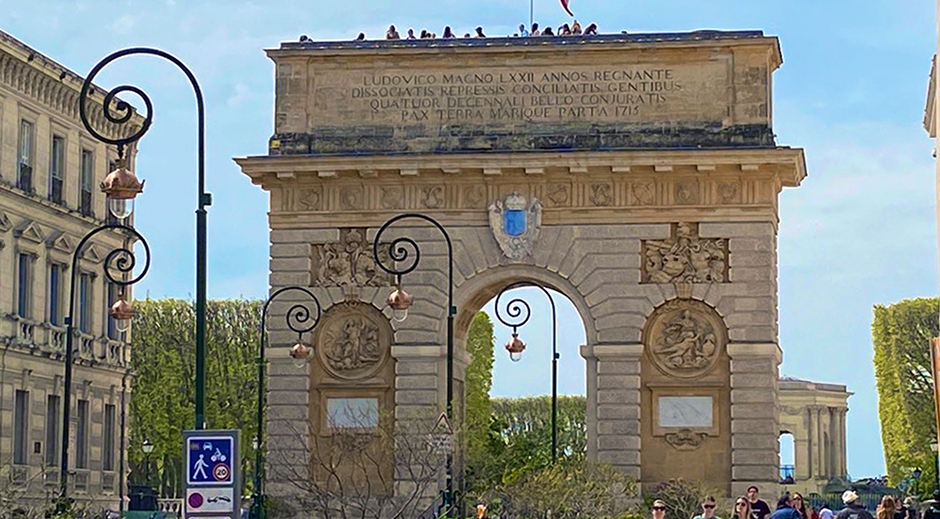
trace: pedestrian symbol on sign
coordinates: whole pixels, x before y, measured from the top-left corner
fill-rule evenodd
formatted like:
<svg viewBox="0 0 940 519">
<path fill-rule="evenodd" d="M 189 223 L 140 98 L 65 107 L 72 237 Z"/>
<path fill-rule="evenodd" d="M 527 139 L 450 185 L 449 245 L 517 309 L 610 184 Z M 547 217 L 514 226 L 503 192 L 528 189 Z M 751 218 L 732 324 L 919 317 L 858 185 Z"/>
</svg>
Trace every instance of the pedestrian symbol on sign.
<svg viewBox="0 0 940 519">
<path fill-rule="evenodd" d="M 200 454 L 197 461 L 194 463 L 195 470 L 192 477 L 193 480 L 207 480 L 208 477 L 204 469 L 209 466 L 204 460 L 204 455 Z"/>
</svg>

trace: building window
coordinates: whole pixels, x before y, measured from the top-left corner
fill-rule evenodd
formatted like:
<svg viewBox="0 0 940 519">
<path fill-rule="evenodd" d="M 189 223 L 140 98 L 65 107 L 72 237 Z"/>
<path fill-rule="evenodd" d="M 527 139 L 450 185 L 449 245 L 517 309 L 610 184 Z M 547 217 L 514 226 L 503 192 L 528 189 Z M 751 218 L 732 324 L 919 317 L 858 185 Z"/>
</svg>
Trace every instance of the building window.
<svg viewBox="0 0 940 519">
<path fill-rule="evenodd" d="M 49 323 L 55 325 L 61 325 L 61 280 L 62 266 L 56 263 L 50 264 L 49 277 Z"/>
<path fill-rule="evenodd" d="M 14 424 L 14 440 L 13 451 L 14 464 L 23 465 L 27 464 L 28 422 L 28 399 L 29 395 L 27 391 L 16 390 L 15 395 Z"/>
<path fill-rule="evenodd" d="M 88 422 L 89 400 L 79 399 L 77 409 L 77 420 L 75 450 L 75 467 L 79 469 L 83 469 L 87 468 L 87 442 Z"/>
<path fill-rule="evenodd" d="M 94 155 L 93 151 L 87 149 L 83 149 L 81 155 L 80 190 L 80 203 L 79 207 L 81 215 L 90 216 L 94 216 L 93 207 L 93 193 L 92 188 L 94 177 Z"/>
<path fill-rule="evenodd" d="M 91 325 L 91 318 L 93 279 L 91 274 L 87 273 L 81 273 L 79 277 L 79 307 L 78 326 L 80 331 L 86 333 L 90 333 Z"/>
<path fill-rule="evenodd" d="M 34 128 L 33 123 L 26 120 L 21 120 L 19 140 L 19 150 L 17 180 L 16 186 L 20 189 L 32 193 L 33 189 L 32 179 L 33 163 L 32 157 Z"/>
<path fill-rule="evenodd" d="M 111 404 L 105 404 L 104 421 L 103 448 L 102 462 L 104 471 L 114 471 L 114 446 L 115 424 L 115 406 Z"/>
<path fill-rule="evenodd" d="M 60 397 L 57 395 L 48 395 L 47 400 L 46 431 L 46 444 L 45 461 L 47 466 L 54 466 L 58 464 L 59 427 L 60 405 Z"/>
<path fill-rule="evenodd" d="M 65 163 L 66 142 L 64 138 L 54 134 L 52 141 L 50 163 L 49 196 L 49 200 L 57 204 L 63 204 L 63 190 Z"/>
<path fill-rule="evenodd" d="M 21 252 L 18 256 L 18 276 L 17 299 L 17 315 L 23 318 L 30 318 L 31 294 L 31 267 L 32 259 L 30 254 Z"/>
</svg>

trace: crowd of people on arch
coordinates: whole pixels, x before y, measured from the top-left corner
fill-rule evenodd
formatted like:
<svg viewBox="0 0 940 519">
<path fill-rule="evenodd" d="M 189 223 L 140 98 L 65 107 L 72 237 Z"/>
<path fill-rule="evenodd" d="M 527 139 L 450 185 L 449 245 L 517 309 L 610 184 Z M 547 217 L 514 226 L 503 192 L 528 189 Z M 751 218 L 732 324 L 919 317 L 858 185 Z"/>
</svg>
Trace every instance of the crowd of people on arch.
<svg viewBox="0 0 940 519">
<path fill-rule="evenodd" d="M 716 514 L 716 499 L 711 496 L 706 496 L 701 505 L 701 513 L 690 519 L 940 519 L 940 491 L 934 493 L 933 499 L 919 514 L 916 501 L 909 497 L 902 502 L 899 498 L 888 495 L 883 497 L 874 514 L 865 508 L 856 492 L 849 490 L 842 494 L 843 507 L 837 511 L 831 510 L 828 504 L 822 503 L 817 510 L 799 493 L 786 493 L 777 500 L 775 511 L 771 509 L 767 502 L 760 499 L 758 486 L 750 486 L 745 495 L 735 499 L 732 518 L 719 518 Z M 681 518 L 666 517 L 666 504 L 660 500 L 655 500 L 652 506 L 652 519 L 687 519 Z"/>
<path fill-rule="evenodd" d="M 550 27 L 540 28 L 539 23 L 533 23 L 530 30 L 524 24 L 520 24 L 517 32 L 510 37 L 537 37 L 560 36 L 589 36 L 598 34 L 597 24 L 591 23 L 583 29 L 578 21 L 574 20 L 573 24 L 566 23 L 554 30 Z M 394 24 L 390 26 L 386 33 L 386 40 L 396 40 L 437 39 L 438 35 L 423 28 L 417 36 L 414 29 L 409 28 L 403 37 Z M 486 38 L 483 27 L 477 26 L 472 33 L 466 32 L 462 38 Z M 450 26 L 445 26 L 440 39 L 457 39 L 457 35 Z M 358 41 L 366 40 L 366 33 L 360 33 L 356 39 Z M 300 41 L 306 41 L 303 36 Z"/>
</svg>

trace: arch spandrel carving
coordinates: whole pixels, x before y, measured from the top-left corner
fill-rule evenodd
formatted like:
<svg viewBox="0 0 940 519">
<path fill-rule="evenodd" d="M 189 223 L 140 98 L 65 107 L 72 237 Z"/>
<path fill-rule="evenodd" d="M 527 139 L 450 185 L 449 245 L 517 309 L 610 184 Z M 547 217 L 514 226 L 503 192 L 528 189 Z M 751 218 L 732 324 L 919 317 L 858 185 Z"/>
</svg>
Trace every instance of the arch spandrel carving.
<svg viewBox="0 0 940 519">
<path fill-rule="evenodd" d="M 644 335 L 644 344 L 653 363 L 660 371 L 668 376 L 685 379 L 697 378 L 707 374 L 714 368 L 721 354 L 727 347 L 727 329 L 723 320 L 714 309 L 700 301 L 689 299 L 674 299 L 665 303 L 657 308 L 648 319 Z"/>
<path fill-rule="evenodd" d="M 317 353 L 320 363 L 329 375 L 342 380 L 356 380 L 368 378 L 376 374 L 385 364 L 388 358 L 392 339 L 391 330 L 386 318 L 370 305 L 359 303 L 343 303 L 328 310 L 322 323 L 319 328 L 317 338 Z"/>
</svg>

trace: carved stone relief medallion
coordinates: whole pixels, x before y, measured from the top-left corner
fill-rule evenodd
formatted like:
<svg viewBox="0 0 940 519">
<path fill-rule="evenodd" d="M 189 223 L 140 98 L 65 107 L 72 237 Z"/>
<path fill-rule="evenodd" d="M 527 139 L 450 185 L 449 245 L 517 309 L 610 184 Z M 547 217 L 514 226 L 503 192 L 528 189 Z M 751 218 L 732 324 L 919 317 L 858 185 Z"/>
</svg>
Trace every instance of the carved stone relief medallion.
<svg viewBox="0 0 940 519">
<path fill-rule="evenodd" d="M 681 205 L 693 205 L 699 202 L 699 195 L 697 182 L 692 181 L 678 182 L 675 187 L 675 203 Z"/>
<path fill-rule="evenodd" d="M 463 193 L 464 208 L 477 208 L 484 205 L 486 194 L 484 186 L 474 185 L 472 186 L 465 186 Z"/>
<path fill-rule="evenodd" d="M 372 244 L 366 241 L 365 229 L 359 228 L 340 229 L 340 242 L 312 245 L 312 286 L 328 287 L 335 286 L 390 286 L 392 282 L 391 276 L 377 267 L 372 254 Z M 387 253 L 387 247 L 380 247 L 380 256 Z"/>
<path fill-rule="evenodd" d="M 637 205 L 654 205 L 655 185 L 651 182 L 640 182 L 632 184 L 631 189 L 634 199 L 634 203 Z"/>
<path fill-rule="evenodd" d="M 344 186 L 340 188 L 340 207 L 344 210 L 358 210 L 363 208 L 364 199 L 363 188 L 360 186 Z"/>
<path fill-rule="evenodd" d="M 309 188 L 297 190 L 297 207 L 299 210 L 312 211 L 316 211 L 320 210 L 321 195 L 319 189 Z"/>
<path fill-rule="evenodd" d="M 529 255 L 540 231 L 542 214 L 542 206 L 540 200 L 533 198 L 528 201 L 524 195 L 515 192 L 509 194 L 502 200 L 498 200 L 491 204 L 489 208 L 491 230 L 505 257 L 517 261 L 522 259 Z"/>
<path fill-rule="evenodd" d="M 738 184 L 733 182 L 723 182 L 718 184 L 718 188 L 717 188 L 720 204 L 728 204 L 739 203 L 739 193 Z"/>
<path fill-rule="evenodd" d="M 666 240 L 643 240 L 642 245 L 642 268 L 641 283 L 661 284 L 672 283 L 728 283 L 728 250 L 727 239 L 719 238 L 702 238 L 698 236 L 698 223 L 679 223 L 673 225 L 673 237 Z"/>
<path fill-rule="evenodd" d="M 402 207 L 403 199 L 403 188 L 396 186 L 389 187 L 382 187 L 381 190 L 380 201 L 383 209 L 399 209 Z"/>
<path fill-rule="evenodd" d="M 422 205 L 427 208 L 434 209 L 441 207 L 444 203 L 444 186 L 431 186 L 429 187 L 424 187 L 423 192 Z"/>
<path fill-rule="evenodd" d="M 567 205 L 569 200 L 569 186 L 566 184 L 553 184 L 548 189 L 547 197 L 551 206 L 555 207 Z"/>
<path fill-rule="evenodd" d="M 322 364 L 331 375 L 343 379 L 361 379 L 374 375 L 383 365 L 389 354 L 391 339 L 390 333 L 384 323 L 380 322 L 377 312 L 371 311 L 365 304 L 355 303 L 341 305 L 330 310 L 326 316 L 318 333 L 317 354 Z"/>
<path fill-rule="evenodd" d="M 666 443 L 677 450 L 684 451 L 695 450 L 700 447 L 707 437 L 707 433 L 695 432 L 688 429 L 683 429 L 674 433 L 669 433 L 664 436 Z"/>
<path fill-rule="evenodd" d="M 714 366 L 727 343 L 726 327 L 722 319 L 707 304 L 694 300 L 673 299 L 660 306 L 651 316 L 648 322 L 645 336 L 646 350 L 654 365 L 665 374 L 679 378 L 694 378 L 708 373 Z"/>
<path fill-rule="evenodd" d="M 598 206 L 608 206 L 612 204 L 613 200 L 611 183 L 596 183 L 591 185 L 591 191 L 590 200 L 593 205 Z"/>
</svg>

